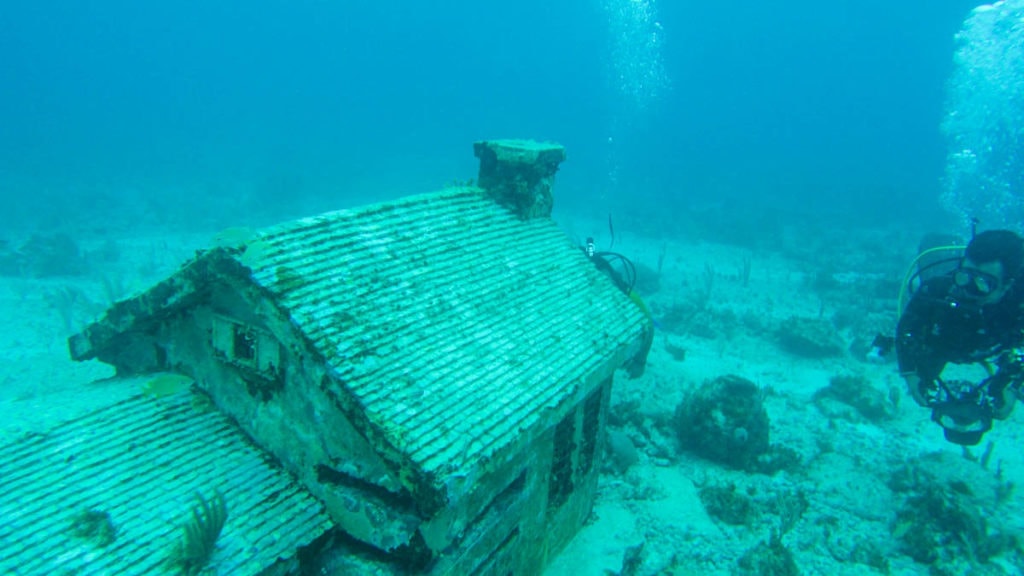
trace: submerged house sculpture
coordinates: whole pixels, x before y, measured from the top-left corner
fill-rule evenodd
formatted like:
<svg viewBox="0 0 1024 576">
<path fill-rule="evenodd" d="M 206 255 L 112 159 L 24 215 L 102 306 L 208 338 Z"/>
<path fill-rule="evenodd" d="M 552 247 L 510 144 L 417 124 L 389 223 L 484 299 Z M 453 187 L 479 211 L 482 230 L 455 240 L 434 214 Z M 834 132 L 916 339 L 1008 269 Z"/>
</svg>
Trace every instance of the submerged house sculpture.
<svg viewBox="0 0 1024 576">
<path fill-rule="evenodd" d="M 75 360 L 97 359 L 115 366 L 120 376 L 167 371 L 186 375 L 261 448 L 273 456 L 325 509 L 340 542 L 356 543 L 345 569 L 358 574 L 356 555 L 375 569 L 430 574 L 536 574 L 574 535 L 590 511 L 596 486 L 610 386 L 615 370 L 645 359 L 651 328 L 649 319 L 565 236 L 550 218 L 552 180 L 565 151 L 559 146 L 517 141 L 490 141 L 474 146 L 482 164 L 477 187 L 463 187 L 297 220 L 252 234 L 233 245 L 209 249 L 145 292 L 113 306 L 103 318 L 69 340 Z"/>
</svg>

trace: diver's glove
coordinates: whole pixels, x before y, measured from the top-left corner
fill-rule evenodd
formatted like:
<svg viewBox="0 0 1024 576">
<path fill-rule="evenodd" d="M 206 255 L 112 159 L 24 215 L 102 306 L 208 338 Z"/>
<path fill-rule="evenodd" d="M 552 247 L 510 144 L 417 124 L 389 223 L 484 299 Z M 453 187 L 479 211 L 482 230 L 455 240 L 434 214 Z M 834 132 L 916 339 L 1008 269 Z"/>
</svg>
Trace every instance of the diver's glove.
<svg viewBox="0 0 1024 576">
<path fill-rule="evenodd" d="M 1011 379 L 1024 377 L 1024 348 L 1020 347 L 1016 347 L 1005 351 L 1000 355 L 997 361 L 997 365 L 1000 373 L 1006 373 Z"/>
<path fill-rule="evenodd" d="M 996 360 L 997 371 L 983 382 L 984 397 L 985 403 L 993 418 L 1004 419 L 1008 417 L 1013 409 L 1016 400 L 1021 399 L 1024 387 L 1024 356 L 1020 348 L 1004 351 Z"/>
<path fill-rule="evenodd" d="M 1006 386 L 1008 386 L 1018 400 L 1024 401 L 1024 348 L 1018 347 L 1005 352 L 1000 356 L 999 374 L 1006 374 L 1007 380 Z"/>
<path fill-rule="evenodd" d="M 901 374 L 907 385 L 907 389 L 910 395 L 919 406 L 926 407 L 930 407 L 935 404 L 939 386 L 935 380 L 930 380 L 926 383 L 916 372 L 909 371 Z"/>
<path fill-rule="evenodd" d="M 996 361 L 997 371 L 990 379 L 994 385 L 995 384 L 1001 389 L 1008 386 L 1013 389 L 1018 390 L 1024 387 L 1024 348 L 1014 348 L 1005 351 L 999 355 Z"/>
</svg>

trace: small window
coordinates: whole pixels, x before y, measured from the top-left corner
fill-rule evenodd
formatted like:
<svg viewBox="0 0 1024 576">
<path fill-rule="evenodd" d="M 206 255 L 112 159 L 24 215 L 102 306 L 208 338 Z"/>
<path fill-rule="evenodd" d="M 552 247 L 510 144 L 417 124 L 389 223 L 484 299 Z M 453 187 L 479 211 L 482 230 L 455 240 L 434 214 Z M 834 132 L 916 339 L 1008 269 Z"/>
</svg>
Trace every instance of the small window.
<svg viewBox="0 0 1024 576">
<path fill-rule="evenodd" d="M 257 352 L 257 339 L 255 333 L 246 327 L 238 324 L 233 325 L 232 352 L 233 359 L 249 362 L 253 362 L 256 358 Z"/>
<path fill-rule="evenodd" d="M 279 346 L 270 346 L 274 342 L 271 336 L 256 328 L 229 318 L 217 315 L 213 317 L 212 334 L 212 343 L 214 351 L 230 362 L 253 368 L 264 368 L 259 365 L 262 356 L 267 356 L 265 364 L 273 363 L 277 367 L 280 363 Z"/>
<path fill-rule="evenodd" d="M 575 410 L 566 415 L 556 427 L 554 433 L 554 450 L 551 473 L 549 478 L 548 501 L 549 508 L 557 508 L 562 506 L 568 499 L 574 488 L 573 479 L 573 455 L 576 450 L 575 437 L 576 433 Z"/>
</svg>

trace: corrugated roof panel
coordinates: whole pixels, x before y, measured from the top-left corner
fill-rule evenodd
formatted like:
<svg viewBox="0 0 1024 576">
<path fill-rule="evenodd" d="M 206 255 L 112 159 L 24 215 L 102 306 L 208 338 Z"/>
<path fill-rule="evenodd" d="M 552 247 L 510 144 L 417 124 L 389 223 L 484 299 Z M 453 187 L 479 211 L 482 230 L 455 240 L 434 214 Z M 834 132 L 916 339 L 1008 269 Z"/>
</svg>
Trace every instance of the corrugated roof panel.
<svg viewBox="0 0 1024 576">
<path fill-rule="evenodd" d="M 287 474 L 267 462 L 265 458 L 224 415 L 216 411 L 201 412 L 192 406 L 190 392 L 157 401 L 138 396 L 59 426 L 45 434 L 25 437 L 0 449 L 0 479 L 5 487 L 0 493 L 0 574 L 151 574 L 163 569 L 173 546 L 181 539 L 181 526 L 190 515 L 196 490 L 209 497 L 218 489 L 227 501 L 229 516 L 210 564 L 221 573 L 256 574 L 321 535 L 331 525 L 320 503 L 295 484 Z M 96 540 L 73 535 L 76 524 L 89 509 L 108 514 L 117 536 L 104 546 Z"/>
<path fill-rule="evenodd" d="M 273 292 L 380 429 L 391 432 L 391 441 L 428 469 L 443 462 L 457 466 L 511 440 L 515 432 L 536 419 L 538 412 L 556 404 L 613 351 L 635 339 L 642 329 L 642 315 L 571 246 L 562 232 L 548 218 L 522 222 L 475 189 L 456 189 L 284 224 L 261 235 L 265 246 L 254 266 L 254 278 Z M 461 437 L 484 434 L 469 443 Z"/>
</svg>

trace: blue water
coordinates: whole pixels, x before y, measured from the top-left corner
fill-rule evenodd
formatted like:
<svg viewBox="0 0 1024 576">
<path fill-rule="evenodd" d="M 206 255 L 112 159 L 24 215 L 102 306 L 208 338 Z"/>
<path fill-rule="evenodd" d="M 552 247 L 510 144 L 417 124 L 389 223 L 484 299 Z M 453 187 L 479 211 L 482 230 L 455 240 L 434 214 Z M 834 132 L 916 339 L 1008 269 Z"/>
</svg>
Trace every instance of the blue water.
<svg viewBox="0 0 1024 576">
<path fill-rule="evenodd" d="M 262 225 L 352 205 L 433 190 L 477 175 L 472 142 L 492 138 L 529 138 L 563 143 L 568 154 L 556 181 L 556 217 L 574 236 L 597 235 L 600 250 L 613 247 L 604 230 L 611 214 L 622 239 L 617 245 L 648 278 L 638 291 L 659 323 L 651 371 L 614 405 L 621 428 L 642 431 L 652 468 L 667 470 L 663 429 L 673 414 L 665 395 L 691 388 L 713 369 L 747 371 L 783 409 L 773 413 L 773 440 L 818 435 L 796 446 L 821 469 L 841 462 L 833 473 L 737 483 L 762 506 L 774 490 L 805 489 L 821 504 L 804 533 L 786 543 L 814 566 L 877 562 L 919 567 L 906 552 L 903 496 L 873 464 L 915 459 L 942 434 L 905 398 L 900 426 L 839 423 L 845 411 L 807 416 L 801 408 L 833 369 L 877 375 L 874 388 L 896 407 L 896 366 L 872 366 L 862 361 L 875 334 L 893 329 L 899 284 L 920 231 L 958 232 L 977 207 L 1018 224 L 1024 211 L 1021 95 L 972 91 L 975 68 L 1002 71 L 997 56 L 954 67 L 957 34 L 977 0 L 710 1 L 646 0 L 230 1 L 23 0 L 0 5 L 0 304 L 9 315 L 1 344 L 4 436 L 55 420 L 82 382 L 107 375 L 109 367 L 68 361 L 63 340 L 122 298 L 165 277 L 218 229 Z M 601 498 L 630 494 L 637 531 L 652 542 L 644 569 L 671 561 L 656 555 L 668 549 L 721 564 L 776 528 L 773 518 L 752 530 L 715 527 L 705 539 L 684 514 L 661 526 L 633 505 L 663 509 L 659 486 L 672 486 L 674 474 L 656 482 L 626 480 Z M 934 481 L 959 493 L 929 516 L 980 531 L 954 541 L 944 553 L 962 556 L 949 566 L 973 564 L 978 542 L 1011 547 L 1002 526 L 1020 527 L 1019 508 L 994 512 L 988 530 L 971 519 L 990 510 L 959 504 L 962 484 L 982 498 L 1008 498 L 1019 467 L 1017 423 L 1004 422 L 991 433 L 1000 440 L 988 483 Z M 811 334 L 831 322 L 843 344 L 842 358 L 805 364 L 772 347 L 790 320 L 809 321 Z M 692 501 L 695 483 L 729 478 L 697 466 L 675 478 Z M 1023 58 L 1006 59 L 1008 73 L 1024 75 Z M 1009 142 L 1005 150 L 985 154 L 991 142 Z M 259 259 L 260 241 L 246 254 Z"/>
<path fill-rule="evenodd" d="M 879 0 L 829 2 L 650 2 L 659 37 L 653 51 L 638 45 L 645 34 L 623 41 L 614 6 L 636 6 L 628 0 L 383 2 L 186 1 L 173 3 L 97 2 L 5 3 L 0 15 L 0 216 L 29 228 L 53 206 L 58 221 L 136 210 L 158 222 L 167 206 L 200 211 L 226 225 L 260 211 L 280 215 L 321 210 L 374 198 L 433 189 L 476 173 L 470 143 L 482 138 L 519 137 L 559 141 L 569 149 L 557 189 L 562 207 L 588 203 L 598 210 L 649 210 L 719 199 L 845 212 L 853 219 L 884 214 L 899 220 L 937 209 L 945 150 L 939 131 L 956 32 L 973 3 L 965 0 L 930 1 L 927 7 Z M 666 85 L 640 105 L 616 77 L 616 57 L 620 69 L 638 70 L 629 60 L 657 59 Z"/>
</svg>

